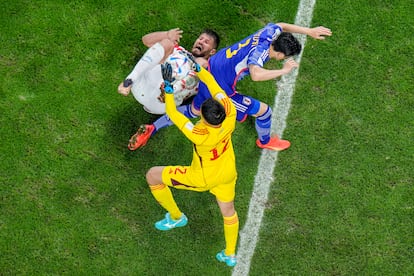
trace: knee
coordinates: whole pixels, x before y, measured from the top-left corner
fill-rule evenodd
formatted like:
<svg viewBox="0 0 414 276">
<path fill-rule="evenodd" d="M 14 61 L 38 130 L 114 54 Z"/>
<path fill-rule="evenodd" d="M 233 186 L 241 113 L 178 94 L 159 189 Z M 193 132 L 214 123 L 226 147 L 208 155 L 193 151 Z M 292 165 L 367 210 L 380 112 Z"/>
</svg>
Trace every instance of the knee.
<svg viewBox="0 0 414 276">
<path fill-rule="evenodd" d="M 256 114 L 256 117 L 262 117 L 260 116 L 268 117 L 272 115 L 272 111 L 270 107 L 266 104 L 261 102 L 260 105 L 259 110 Z"/>
<path fill-rule="evenodd" d="M 153 167 L 149 169 L 146 174 L 146 180 L 149 186 L 152 185 L 154 185 L 154 167 Z"/>
<path fill-rule="evenodd" d="M 157 185 L 162 183 L 162 172 L 164 167 L 160 166 L 155 166 L 157 167 L 152 167 L 147 171 L 146 176 L 146 180 L 149 186 L 153 185 Z"/>
<path fill-rule="evenodd" d="M 266 103 L 261 102 L 260 105 L 259 113 L 260 112 L 263 114 L 268 111 L 269 107 Z"/>
<path fill-rule="evenodd" d="M 221 212 L 223 217 L 229 217 L 233 216 L 236 212 L 233 200 L 232 202 L 225 202 L 227 203 L 221 202 L 219 200 L 219 204 L 220 210 Z"/>
</svg>

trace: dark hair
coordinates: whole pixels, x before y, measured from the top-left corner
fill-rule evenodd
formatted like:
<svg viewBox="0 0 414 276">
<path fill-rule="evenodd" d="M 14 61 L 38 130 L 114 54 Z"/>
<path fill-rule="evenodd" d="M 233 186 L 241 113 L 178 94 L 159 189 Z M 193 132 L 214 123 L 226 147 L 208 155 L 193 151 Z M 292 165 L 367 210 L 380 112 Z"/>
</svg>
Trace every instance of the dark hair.
<svg viewBox="0 0 414 276">
<path fill-rule="evenodd" d="M 299 41 L 290 33 L 286 32 L 282 32 L 272 43 L 273 49 L 278 52 L 282 52 L 286 57 L 297 55 L 301 52 L 302 47 Z"/>
<path fill-rule="evenodd" d="M 213 125 L 217 125 L 221 124 L 224 120 L 226 116 L 225 110 L 223 106 L 218 101 L 213 99 L 214 98 L 209 98 L 202 103 L 201 108 L 201 113 L 203 117 L 209 124 Z"/>
<path fill-rule="evenodd" d="M 211 29 L 206 29 L 201 33 L 204 33 L 212 37 L 215 42 L 215 49 L 218 49 L 218 47 L 220 43 L 220 38 L 218 34 L 218 33 Z"/>
</svg>

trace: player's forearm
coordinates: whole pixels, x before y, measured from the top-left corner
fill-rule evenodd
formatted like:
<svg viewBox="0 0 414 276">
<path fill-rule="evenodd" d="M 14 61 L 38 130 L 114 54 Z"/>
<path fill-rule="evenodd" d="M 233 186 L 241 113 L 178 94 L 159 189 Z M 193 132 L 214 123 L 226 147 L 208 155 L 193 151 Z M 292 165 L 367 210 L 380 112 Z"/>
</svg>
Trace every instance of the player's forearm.
<svg viewBox="0 0 414 276">
<path fill-rule="evenodd" d="M 164 39 L 168 39 L 168 31 L 157 31 L 159 32 L 154 32 L 147 34 L 142 37 L 142 41 L 145 46 L 150 47 Z"/>
<path fill-rule="evenodd" d="M 165 93 L 165 104 L 166 114 L 169 116 L 172 121 L 174 116 L 177 111 L 178 113 L 176 106 L 173 94 Z"/>
<path fill-rule="evenodd" d="M 270 70 L 255 66 L 255 67 L 250 69 L 250 71 L 251 79 L 254 81 L 265 81 L 277 78 L 287 73 L 290 72 L 284 69 L 278 69 Z"/>
<path fill-rule="evenodd" d="M 223 90 L 220 86 L 219 86 L 214 78 L 211 73 L 204 68 L 202 66 L 200 72 L 197 72 L 197 74 L 201 81 L 202 81 L 206 84 L 209 91 L 213 98 L 217 93 L 224 91 Z"/>
<path fill-rule="evenodd" d="M 283 32 L 297 33 L 302 34 L 309 35 L 310 29 L 311 28 L 299 26 L 292 24 L 280 22 L 276 24 L 278 25 L 282 28 Z"/>
<path fill-rule="evenodd" d="M 185 136 L 192 142 L 196 144 L 198 143 L 196 139 L 200 139 L 199 135 L 193 134 L 192 131 L 194 127 L 193 123 L 183 114 L 179 112 L 176 108 L 176 106 L 173 94 L 168 94 L 166 93 L 165 97 L 166 109 L 166 113 L 169 117 L 170 119 Z"/>
<path fill-rule="evenodd" d="M 174 28 L 167 31 L 161 31 L 150 33 L 144 36 L 143 36 L 142 40 L 144 44 L 148 47 L 150 47 L 159 42 L 163 40 L 167 39 L 171 41 L 175 44 L 178 44 L 182 36 L 183 31 L 178 28 Z"/>
<path fill-rule="evenodd" d="M 177 110 L 174 98 L 174 96 L 175 95 L 166 93 L 165 96 L 165 103 L 166 113 L 174 124 L 180 129 L 182 129 L 187 122 L 189 121 L 187 117 L 186 117 L 181 113 Z"/>
<path fill-rule="evenodd" d="M 197 74 L 201 81 L 202 81 L 206 84 L 209 91 L 213 98 L 214 98 L 218 101 L 224 106 L 226 114 L 226 116 L 231 116 L 235 117 L 236 115 L 236 109 L 234 105 L 232 103 L 230 99 L 222 88 L 218 85 L 216 81 L 210 72 L 205 69 L 202 66 L 200 72 L 197 72 Z"/>
</svg>

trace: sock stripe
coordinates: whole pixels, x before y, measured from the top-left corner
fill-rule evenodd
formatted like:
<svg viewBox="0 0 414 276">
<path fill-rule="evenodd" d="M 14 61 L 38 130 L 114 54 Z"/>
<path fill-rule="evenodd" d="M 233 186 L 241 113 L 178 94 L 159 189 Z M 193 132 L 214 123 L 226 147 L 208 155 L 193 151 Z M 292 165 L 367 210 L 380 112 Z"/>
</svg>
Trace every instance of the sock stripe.
<svg viewBox="0 0 414 276">
<path fill-rule="evenodd" d="M 239 222 L 238 217 L 236 212 L 233 216 L 229 217 L 224 217 L 224 221 L 223 219 L 225 225 L 231 225 L 235 224 Z"/>
<path fill-rule="evenodd" d="M 259 116 L 256 118 L 260 121 L 266 120 L 270 118 L 271 118 L 272 114 L 272 111 L 270 107 L 268 105 L 266 112 L 260 116 Z"/>
<path fill-rule="evenodd" d="M 150 185 L 151 192 L 152 191 L 161 190 L 165 188 L 165 184 L 158 184 L 156 185 Z"/>
</svg>

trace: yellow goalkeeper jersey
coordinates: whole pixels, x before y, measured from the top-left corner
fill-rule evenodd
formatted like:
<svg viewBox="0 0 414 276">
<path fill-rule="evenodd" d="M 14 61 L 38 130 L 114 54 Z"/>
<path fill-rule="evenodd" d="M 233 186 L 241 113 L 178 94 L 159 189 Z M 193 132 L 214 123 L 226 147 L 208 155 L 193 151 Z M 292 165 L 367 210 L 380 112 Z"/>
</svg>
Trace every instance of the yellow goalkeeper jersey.
<svg viewBox="0 0 414 276">
<path fill-rule="evenodd" d="M 201 120 L 194 124 L 186 117 L 176 109 L 173 94 L 166 94 L 165 100 L 166 102 L 166 113 L 174 123 L 193 144 L 193 158 L 190 168 L 193 174 L 198 175 L 202 179 L 196 179 L 208 186 L 212 186 L 235 181 L 237 175 L 235 163 L 235 156 L 231 136 L 235 128 L 236 118 L 236 110 L 230 99 L 223 90 L 219 86 L 212 75 L 202 67 L 201 71 L 197 73 L 199 77 L 207 86 L 212 96 L 224 106 L 226 113 L 226 117 L 219 127 L 213 127 L 205 123 Z"/>
</svg>

